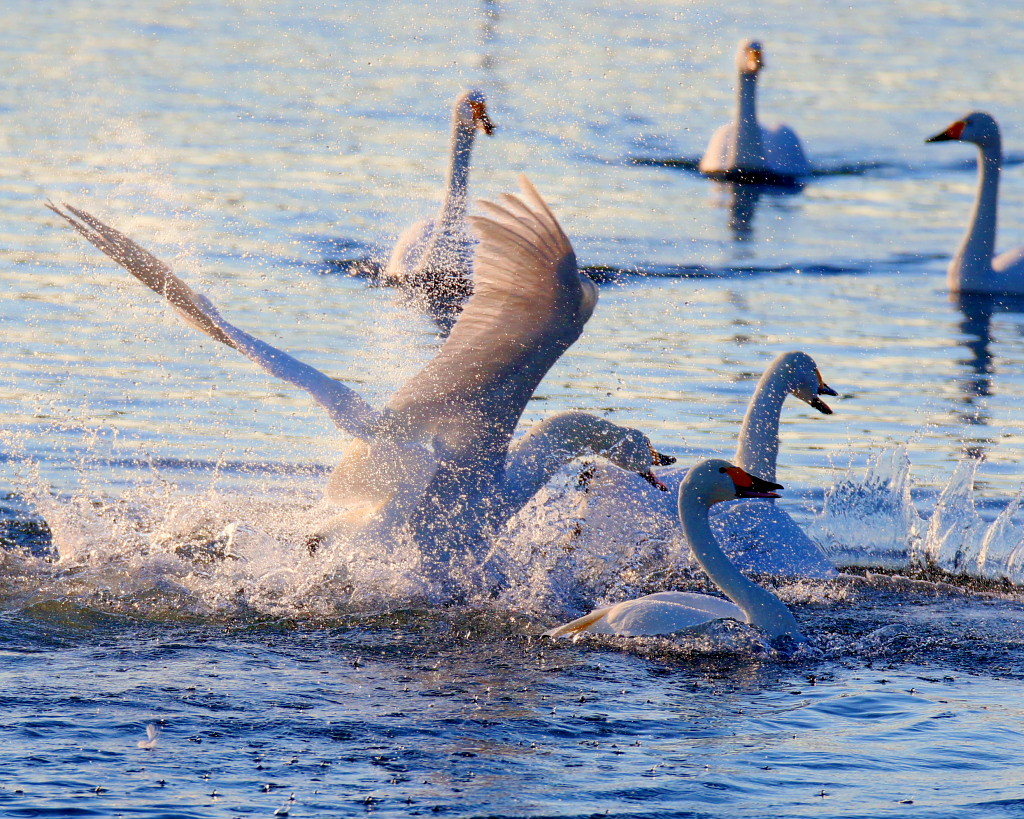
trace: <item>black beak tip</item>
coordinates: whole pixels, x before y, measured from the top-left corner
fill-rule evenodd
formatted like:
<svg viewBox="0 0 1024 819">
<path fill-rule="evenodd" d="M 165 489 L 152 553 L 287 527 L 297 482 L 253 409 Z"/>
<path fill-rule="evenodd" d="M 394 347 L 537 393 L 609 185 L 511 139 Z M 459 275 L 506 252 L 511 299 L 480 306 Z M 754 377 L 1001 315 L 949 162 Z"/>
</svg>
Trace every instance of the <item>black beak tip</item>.
<svg viewBox="0 0 1024 819">
<path fill-rule="evenodd" d="M 840 394 L 828 385 L 822 384 L 818 391 L 819 395 L 826 395 L 836 397 Z"/>
<path fill-rule="evenodd" d="M 829 415 L 833 414 L 833 410 L 826 403 L 816 396 L 807 402 L 811 407 L 823 414 Z"/>
<path fill-rule="evenodd" d="M 663 466 L 674 464 L 678 460 L 673 456 L 655 451 L 652 458 L 654 465 Z"/>
<path fill-rule="evenodd" d="M 642 478 L 650 484 L 661 491 L 665 492 L 669 491 L 668 487 L 655 476 L 650 470 L 639 473 Z"/>
</svg>

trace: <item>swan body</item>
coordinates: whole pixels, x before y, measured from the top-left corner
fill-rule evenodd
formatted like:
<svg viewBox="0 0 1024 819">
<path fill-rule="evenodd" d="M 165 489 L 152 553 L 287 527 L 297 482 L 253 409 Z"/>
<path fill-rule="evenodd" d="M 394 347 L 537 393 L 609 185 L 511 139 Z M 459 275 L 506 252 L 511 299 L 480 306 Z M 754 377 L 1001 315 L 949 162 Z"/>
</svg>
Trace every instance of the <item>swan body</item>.
<svg viewBox="0 0 1024 819">
<path fill-rule="evenodd" d="M 512 440 L 522 412 L 543 376 L 580 334 L 597 301 L 597 287 L 578 273 L 574 251 L 553 213 L 527 179 L 521 177 L 521 195 L 504 195 L 501 204 L 479 202 L 486 216 L 472 218 L 480 240 L 475 259 L 477 287 L 437 356 L 378 411 L 345 385 L 227 322 L 204 296 L 194 292 L 162 262 L 121 233 L 76 207 L 48 205 L 86 238 L 150 288 L 164 296 L 188 324 L 241 353 L 274 376 L 307 391 L 338 427 L 354 437 L 328 482 L 325 496 L 339 512 L 334 523 L 349 533 L 353 528 L 385 544 L 393 541 L 399 526 L 410 532 L 442 582 L 444 566 L 454 558 L 478 552 L 486 535 L 513 515 L 561 465 L 584 452 L 600 454 L 665 489 L 650 471 L 651 464 L 665 462 L 643 434 L 584 413 L 564 413 L 545 420 L 516 442 Z"/>
<path fill-rule="evenodd" d="M 470 294 L 474 241 L 470 235 L 466 219 L 470 159 L 477 129 L 491 136 L 495 127 L 489 117 L 484 96 L 479 91 L 468 91 L 459 96 L 453 109 L 450 161 L 442 204 L 436 216 L 413 223 L 399 236 L 384 269 L 383 282 L 403 289 L 421 299 L 427 311 L 449 331 L 459 310 Z"/>
<path fill-rule="evenodd" d="M 977 197 L 967 231 L 948 268 L 948 285 L 951 293 L 1024 295 L 1024 246 L 995 256 L 999 180 L 1002 163 L 1001 133 L 998 124 L 992 116 L 983 112 L 973 112 L 925 142 L 961 141 L 976 144 L 979 149 L 979 184 Z"/>
<path fill-rule="evenodd" d="M 763 480 L 723 460 L 709 459 L 698 463 L 688 471 L 680 485 L 678 497 L 678 517 L 697 560 L 709 577 L 729 599 L 681 592 L 665 592 L 653 594 L 600 609 L 545 633 L 550 637 L 572 636 L 585 632 L 630 637 L 673 635 L 721 619 L 734 619 L 762 629 L 774 643 L 788 637 L 790 641 L 806 642 L 792 613 L 773 593 L 749 580 L 733 565 L 716 540 L 709 521 L 709 511 L 714 504 L 739 498 L 778 497 L 773 490 L 783 488 L 772 482 Z"/>
<path fill-rule="evenodd" d="M 718 128 L 713 135 L 698 168 L 705 175 L 724 180 L 750 183 L 788 185 L 798 184 L 801 178 L 810 174 L 811 169 L 799 138 L 793 129 L 786 125 L 767 127 L 760 123 L 757 116 L 756 95 L 757 78 L 764 65 L 762 44 L 755 40 L 742 41 L 737 56 L 738 78 L 736 119 Z"/>
<path fill-rule="evenodd" d="M 790 515 L 772 500 L 756 499 L 717 504 L 710 513 L 711 525 L 723 549 L 742 571 L 758 574 L 811 578 L 829 578 L 838 574 L 833 563 Z M 752 474 L 764 475 L 771 481 L 776 477 L 781 411 L 787 397 L 793 395 L 826 415 L 833 411 L 819 396 L 836 394 L 824 381 L 812 357 L 802 352 L 788 352 L 777 356 L 764 372 L 749 403 L 733 461 Z M 637 482 L 616 471 L 595 466 L 586 473 L 585 520 L 594 537 L 626 544 L 636 543 L 640 532 L 646 542 L 665 544 L 667 550 L 679 529 L 674 507 L 668 496 L 637 493 Z M 673 491 L 687 474 L 684 467 L 659 472 L 659 478 Z"/>
</svg>

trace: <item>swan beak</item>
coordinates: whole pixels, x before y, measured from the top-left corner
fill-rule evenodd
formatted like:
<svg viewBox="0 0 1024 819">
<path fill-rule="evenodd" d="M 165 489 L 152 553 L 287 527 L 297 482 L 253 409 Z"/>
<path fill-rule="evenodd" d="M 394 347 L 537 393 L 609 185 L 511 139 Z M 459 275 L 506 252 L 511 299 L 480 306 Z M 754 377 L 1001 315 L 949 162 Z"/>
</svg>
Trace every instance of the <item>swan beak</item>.
<svg viewBox="0 0 1024 819">
<path fill-rule="evenodd" d="M 677 459 L 673 456 L 661 453 L 652 448 L 652 461 L 653 465 L 660 466 L 675 464 Z"/>
<path fill-rule="evenodd" d="M 475 100 L 470 102 L 473 114 L 474 123 L 489 136 L 493 135 L 496 127 L 490 119 L 484 102 Z"/>
<path fill-rule="evenodd" d="M 777 498 L 781 497 L 773 490 L 783 489 L 782 485 L 762 479 L 749 473 L 736 466 L 722 469 L 732 478 L 736 491 L 737 498 Z"/>
<path fill-rule="evenodd" d="M 752 72 L 756 72 L 762 69 L 764 66 L 763 52 L 758 48 L 749 48 L 747 51 L 747 71 Z"/>
<path fill-rule="evenodd" d="M 926 143 L 931 143 L 949 141 L 959 141 L 962 137 L 966 124 L 964 120 L 960 120 L 955 122 L 943 131 L 925 140 Z"/>
<path fill-rule="evenodd" d="M 829 415 L 834 413 L 831 407 L 815 395 L 808 401 L 809 405 L 816 409 L 820 412 Z M 819 371 L 818 373 L 818 395 L 838 396 L 837 392 L 825 383 Z"/>
<path fill-rule="evenodd" d="M 638 473 L 641 477 L 653 486 L 662 491 L 667 492 L 669 491 L 668 486 L 658 479 L 649 469 Z"/>
</svg>

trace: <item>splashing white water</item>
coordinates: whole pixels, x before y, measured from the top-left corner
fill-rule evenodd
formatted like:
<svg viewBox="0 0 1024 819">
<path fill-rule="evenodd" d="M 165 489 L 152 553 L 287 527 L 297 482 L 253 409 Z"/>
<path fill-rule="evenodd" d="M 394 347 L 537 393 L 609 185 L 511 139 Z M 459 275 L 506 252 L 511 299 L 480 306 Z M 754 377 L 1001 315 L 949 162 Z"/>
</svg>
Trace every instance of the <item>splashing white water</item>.
<svg viewBox="0 0 1024 819">
<path fill-rule="evenodd" d="M 888 568 L 903 568 L 909 566 L 917 553 L 924 525 L 910 495 L 910 462 L 907 450 L 903 446 L 878 454 L 870 462 L 862 479 L 852 473 L 845 476 L 826 491 L 822 511 L 809 528 L 809 535 L 817 541 L 837 565 Z"/>
<path fill-rule="evenodd" d="M 1024 585 L 1024 517 L 1021 510 L 1022 494 L 1013 499 L 993 521 L 986 521 L 976 508 L 975 478 L 981 462 L 974 457 L 960 460 L 927 517 L 922 516 L 912 496 L 911 466 L 906 447 L 897 447 L 873 457 L 863 477 L 850 472 L 827 490 L 822 510 L 808 530 L 838 565 L 898 569 L 934 566 L 948 573 Z"/>
</svg>

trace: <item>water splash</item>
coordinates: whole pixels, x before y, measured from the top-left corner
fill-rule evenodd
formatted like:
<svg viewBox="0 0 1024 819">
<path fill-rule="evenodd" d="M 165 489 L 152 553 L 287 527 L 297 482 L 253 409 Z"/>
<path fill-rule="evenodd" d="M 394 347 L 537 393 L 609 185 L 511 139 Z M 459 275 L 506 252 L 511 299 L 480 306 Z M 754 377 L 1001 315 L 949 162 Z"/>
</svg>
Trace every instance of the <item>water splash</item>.
<svg viewBox="0 0 1024 819">
<path fill-rule="evenodd" d="M 974 482 L 979 463 L 979 459 L 967 458 L 958 463 L 948 483 L 943 489 L 930 519 L 924 547 L 923 557 L 926 562 L 952 574 L 970 574 L 973 567 L 977 565 L 981 544 L 987 525 L 981 518 L 976 509 L 974 499 Z"/>
<path fill-rule="evenodd" d="M 924 571 L 934 570 L 970 579 L 1024 584 L 1024 493 L 1013 498 L 992 521 L 984 519 L 977 509 L 975 481 L 981 462 L 976 458 L 965 458 L 958 463 L 927 517 L 921 514 L 912 496 L 911 464 L 906 448 L 901 446 L 882 452 L 872 458 L 863 477 L 851 470 L 826 492 L 823 508 L 808 530 L 839 566 Z"/>
<path fill-rule="evenodd" d="M 917 553 L 924 523 L 913 502 L 910 492 L 910 460 L 906 447 L 897 447 L 873 457 L 862 480 L 850 472 L 827 490 L 822 510 L 810 528 L 810 534 L 839 566 L 866 566 L 895 569 L 909 567 Z"/>
</svg>

